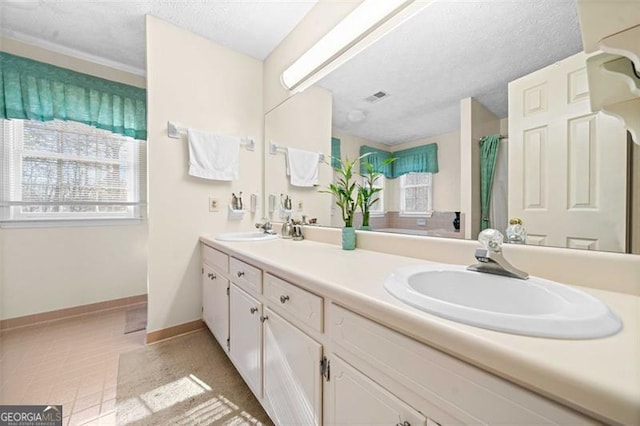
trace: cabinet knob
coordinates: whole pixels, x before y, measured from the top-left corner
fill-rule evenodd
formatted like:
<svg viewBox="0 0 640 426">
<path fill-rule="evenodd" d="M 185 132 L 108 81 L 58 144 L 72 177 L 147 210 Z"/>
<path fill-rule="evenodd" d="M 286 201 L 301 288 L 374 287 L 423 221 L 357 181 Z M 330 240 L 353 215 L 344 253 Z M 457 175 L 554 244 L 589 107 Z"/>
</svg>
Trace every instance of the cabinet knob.
<svg viewBox="0 0 640 426">
<path fill-rule="evenodd" d="M 254 307 L 250 308 L 250 310 L 251 314 L 255 314 L 258 310 L 258 308 Z"/>
<path fill-rule="evenodd" d="M 281 295 L 280 298 L 280 302 L 283 304 L 289 300 L 291 298 L 287 295 Z"/>
<path fill-rule="evenodd" d="M 208 277 L 212 280 L 215 280 L 217 278 L 216 274 L 212 273 L 208 273 Z"/>
<path fill-rule="evenodd" d="M 260 319 L 261 322 L 263 323 L 268 320 L 268 316 L 264 315 L 266 316 L 261 316 Z"/>
<path fill-rule="evenodd" d="M 245 275 L 246 274 L 242 271 L 238 271 L 237 273 L 237 277 L 239 277 L 239 278 Z"/>
</svg>

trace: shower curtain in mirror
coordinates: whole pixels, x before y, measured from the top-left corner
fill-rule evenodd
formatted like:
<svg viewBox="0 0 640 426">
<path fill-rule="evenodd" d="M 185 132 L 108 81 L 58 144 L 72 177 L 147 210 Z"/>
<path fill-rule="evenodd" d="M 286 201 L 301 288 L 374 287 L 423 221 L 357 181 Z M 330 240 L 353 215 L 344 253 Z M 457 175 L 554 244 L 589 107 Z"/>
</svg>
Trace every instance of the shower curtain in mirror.
<svg viewBox="0 0 640 426">
<path fill-rule="evenodd" d="M 500 139 L 500 135 L 492 135 L 483 137 L 480 141 L 480 146 L 481 198 L 481 224 L 480 229 L 483 230 L 490 227 L 489 210 L 490 206 L 491 192 L 497 155 Z"/>
</svg>

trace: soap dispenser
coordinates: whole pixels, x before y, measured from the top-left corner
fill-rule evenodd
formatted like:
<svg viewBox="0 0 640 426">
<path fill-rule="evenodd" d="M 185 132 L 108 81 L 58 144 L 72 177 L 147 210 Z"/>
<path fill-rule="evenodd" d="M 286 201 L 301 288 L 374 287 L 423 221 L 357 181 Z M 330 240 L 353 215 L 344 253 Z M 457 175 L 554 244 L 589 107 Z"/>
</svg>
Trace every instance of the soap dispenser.
<svg viewBox="0 0 640 426">
<path fill-rule="evenodd" d="M 288 218 L 283 222 L 281 234 L 283 239 L 289 239 L 293 237 L 293 221 Z"/>
</svg>

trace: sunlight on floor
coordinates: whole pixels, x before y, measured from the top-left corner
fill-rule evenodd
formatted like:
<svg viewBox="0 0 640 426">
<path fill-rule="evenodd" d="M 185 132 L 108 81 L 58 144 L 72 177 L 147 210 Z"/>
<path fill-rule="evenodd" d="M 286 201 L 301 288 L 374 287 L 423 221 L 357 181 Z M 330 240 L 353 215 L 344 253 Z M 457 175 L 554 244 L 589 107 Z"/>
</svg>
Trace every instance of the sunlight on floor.
<svg viewBox="0 0 640 426">
<path fill-rule="evenodd" d="M 127 412 L 127 423 L 139 421 L 151 416 L 155 413 L 165 410 L 182 402 L 212 391 L 211 386 L 193 374 L 189 375 L 146 392 L 136 397 L 126 400 L 123 404 Z M 240 407 L 222 395 L 212 396 L 210 399 L 181 413 L 170 420 L 171 424 L 179 425 L 210 424 L 217 422 L 221 424 L 232 426 L 247 425 L 263 425 L 255 418 L 244 411 L 239 412 Z"/>
</svg>

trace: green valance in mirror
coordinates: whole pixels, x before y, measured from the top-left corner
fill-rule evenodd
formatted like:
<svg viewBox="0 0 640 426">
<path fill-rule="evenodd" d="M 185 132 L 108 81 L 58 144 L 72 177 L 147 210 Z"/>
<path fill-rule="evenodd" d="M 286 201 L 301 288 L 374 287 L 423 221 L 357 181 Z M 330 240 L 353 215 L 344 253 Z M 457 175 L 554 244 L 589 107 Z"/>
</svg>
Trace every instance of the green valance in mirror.
<svg viewBox="0 0 640 426">
<path fill-rule="evenodd" d="M 360 151 L 360 155 L 371 153 L 362 161 L 371 163 L 376 171 L 381 172 L 387 178 L 396 178 L 408 173 L 435 173 L 439 172 L 438 165 L 437 152 L 438 148 L 436 143 L 429 144 L 393 152 L 381 150 L 367 146 L 361 146 Z M 396 158 L 395 162 L 385 165 L 381 164 L 389 158 Z M 360 174 L 366 174 L 366 169 L 361 163 Z"/>
<path fill-rule="evenodd" d="M 334 168 L 339 168 L 341 164 L 340 160 L 341 158 L 341 139 L 333 137 L 331 139 L 331 166 Z"/>
<path fill-rule="evenodd" d="M 393 178 L 393 163 L 389 164 L 382 164 L 387 160 L 393 156 L 390 152 L 363 145 L 360 148 L 360 156 L 367 154 L 370 154 L 363 159 L 362 160 L 360 166 L 360 175 L 367 175 L 367 170 L 364 163 L 368 163 L 372 165 L 375 172 L 381 173 L 387 178 Z"/>
<path fill-rule="evenodd" d="M 393 164 L 393 177 L 399 177 L 408 173 L 438 173 L 437 144 L 435 143 L 430 144 L 393 152 L 392 156 L 396 158 Z"/>
<path fill-rule="evenodd" d="M 147 139 L 146 109 L 146 90 L 92 76 L 6 53 L 0 51 L 0 118 L 48 121 L 56 119 L 79 122 L 137 139 Z"/>
</svg>

